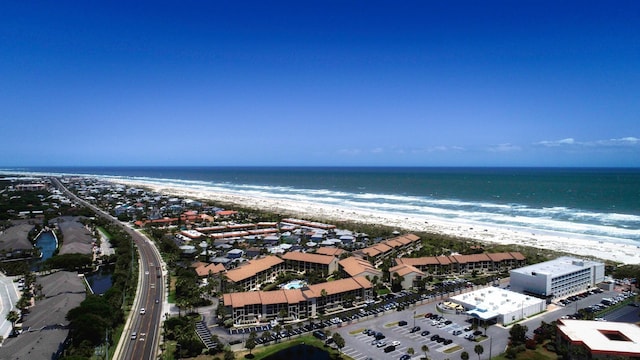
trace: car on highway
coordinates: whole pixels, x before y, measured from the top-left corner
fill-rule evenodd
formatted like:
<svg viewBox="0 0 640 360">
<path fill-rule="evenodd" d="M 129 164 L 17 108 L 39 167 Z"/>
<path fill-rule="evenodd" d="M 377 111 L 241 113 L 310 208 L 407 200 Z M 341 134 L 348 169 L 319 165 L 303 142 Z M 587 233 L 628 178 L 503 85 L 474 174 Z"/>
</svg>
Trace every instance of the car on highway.
<svg viewBox="0 0 640 360">
<path fill-rule="evenodd" d="M 140 310 L 140 314 L 143 315 L 147 312 L 146 311 L 145 308 L 141 308 Z"/>
<path fill-rule="evenodd" d="M 135 331 L 134 330 L 131 334 L 131 340 L 135 340 L 137 337 L 137 332 Z"/>
</svg>

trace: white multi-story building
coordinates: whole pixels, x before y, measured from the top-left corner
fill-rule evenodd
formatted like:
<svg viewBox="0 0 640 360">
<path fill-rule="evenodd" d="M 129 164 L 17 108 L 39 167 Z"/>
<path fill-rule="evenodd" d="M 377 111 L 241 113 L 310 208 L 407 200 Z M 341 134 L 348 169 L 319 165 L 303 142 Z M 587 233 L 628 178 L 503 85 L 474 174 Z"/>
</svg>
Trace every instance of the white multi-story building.
<svg viewBox="0 0 640 360">
<path fill-rule="evenodd" d="M 569 257 L 561 257 L 553 260 L 516 269 L 510 271 L 510 282 L 511 290 L 516 292 L 535 295 L 549 299 L 562 297 L 580 292 L 592 287 L 604 280 L 605 271 L 603 263 L 575 258 Z"/>
</svg>

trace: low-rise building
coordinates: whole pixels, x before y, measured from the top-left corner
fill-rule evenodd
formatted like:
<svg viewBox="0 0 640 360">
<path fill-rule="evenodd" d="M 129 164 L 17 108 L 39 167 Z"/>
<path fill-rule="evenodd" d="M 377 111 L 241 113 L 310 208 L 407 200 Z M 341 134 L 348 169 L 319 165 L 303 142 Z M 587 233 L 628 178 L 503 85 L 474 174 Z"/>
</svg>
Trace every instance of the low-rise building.
<svg viewBox="0 0 640 360">
<path fill-rule="evenodd" d="M 338 270 L 338 259 L 334 256 L 323 255 L 312 253 L 307 253 L 294 251 L 284 254 L 282 257 L 286 264 L 287 269 L 303 272 L 313 271 L 320 272 L 326 275 L 330 274 Z"/>
<path fill-rule="evenodd" d="M 372 296 L 372 285 L 365 277 L 355 277 L 312 285 L 298 289 L 267 291 L 257 291 L 237 293 L 228 293 L 223 295 L 223 302 L 232 318 L 235 325 L 263 322 L 278 318 L 299 320 L 316 317 L 319 313 L 328 313 L 342 307 L 348 302 L 369 300 Z"/>
<path fill-rule="evenodd" d="M 257 289 L 262 283 L 275 280 L 278 274 L 284 271 L 284 261 L 276 256 L 267 256 L 265 257 L 248 261 L 236 268 L 231 270 L 228 270 L 226 274 L 228 281 L 236 286 L 243 291 L 247 291 Z"/>
<path fill-rule="evenodd" d="M 557 323 L 557 329 L 556 348 L 566 347 L 568 359 L 635 359 L 640 358 L 640 328 L 636 324 L 605 321 L 595 321 L 564 319 L 559 319 Z"/>
<path fill-rule="evenodd" d="M 497 287 L 489 287 L 458 295 L 450 298 L 451 301 L 463 306 L 467 314 L 483 321 L 494 321 L 504 325 L 508 325 L 542 312 L 546 310 L 546 301 L 535 297 L 518 293 Z"/>
<path fill-rule="evenodd" d="M 419 281 L 426 275 L 423 272 L 413 266 L 405 264 L 400 264 L 389 269 L 391 281 L 395 278 L 401 279 L 400 284 L 403 289 L 410 289 L 418 286 Z"/>
<path fill-rule="evenodd" d="M 376 276 L 378 280 L 382 281 L 382 271 L 374 267 L 372 264 L 365 260 L 358 257 L 351 256 L 342 260 L 338 261 L 339 268 L 343 275 L 351 277 L 362 276 L 366 277 L 371 280 Z"/>
<path fill-rule="evenodd" d="M 434 256 L 415 258 L 408 258 L 404 257 L 395 259 L 396 264 L 410 265 L 415 267 L 426 274 L 439 275 L 450 274 L 454 273 L 459 274 L 466 274 L 474 271 L 482 273 L 487 272 L 499 272 L 525 265 L 525 258 L 520 252 L 506 252 L 504 253 L 489 253 L 465 255 Z"/>
</svg>

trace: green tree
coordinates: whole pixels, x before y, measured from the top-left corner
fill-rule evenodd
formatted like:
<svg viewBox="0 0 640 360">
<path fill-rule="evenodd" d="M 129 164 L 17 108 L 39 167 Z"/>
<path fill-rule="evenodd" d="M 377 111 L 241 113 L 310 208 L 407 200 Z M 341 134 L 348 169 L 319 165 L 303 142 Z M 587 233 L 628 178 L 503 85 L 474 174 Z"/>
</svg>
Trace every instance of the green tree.
<svg viewBox="0 0 640 360">
<path fill-rule="evenodd" d="M 484 349 L 482 345 L 479 344 L 474 347 L 474 351 L 478 356 L 479 360 L 482 353 L 483 355 Z"/>
<path fill-rule="evenodd" d="M 341 352 L 341 350 L 345 345 L 345 341 L 343 337 L 338 333 L 337 332 L 333 334 L 332 338 L 334 341 L 334 342 L 338 348 L 339 352 Z"/>
<path fill-rule="evenodd" d="M 284 327 L 287 332 L 288 339 L 290 340 L 291 334 L 293 330 L 293 326 L 290 324 L 286 324 L 285 327 Z"/>
<path fill-rule="evenodd" d="M 511 345 L 509 346 L 514 346 L 514 347 L 525 343 L 527 338 L 526 339 L 526 334 L 528 330 L 528 327 L 520 324 L 516 324 L 514 325 L 513 325 L 509 332 L 510 336 Z"/>
<path fill-rule="evenodd" d="M 412 355 L 416 354 L 415 353 L 415 352 L 414 348 L 411 347 L 407 349 L 407 354 Z"/>
<path fill-rule="evenodd" d="M 425 359 L 428 359 L 427 353 L 429 352 L 429 347 L 426 345 L 422 345 L 421 349 L 424 353 L 425 355 Z"/>
<path fill-rule="evenodd" d="M 250 354 L 252 354 L 252 350 L 256 347 L 256 342 L 257 334 L 255 331 L 251 331 L 247 340 L 245 344 L 245 347 L 250 350 Z"/>
<path fill-rule="evenodd" d="M 12 325 L 12 334 L 15 330 L 15 324 L 20 318 L 20 316 L 16 311 L 12 310 L 7 314 L 6 318 Z"/>
<path fill-rule="evenodd" d="M 262 339 L 265 343 L 269 341 L 269 339 L 272 335 L 270 331 L 268 330 L 267 330 L 263 332 L 261 337 Z"/>
<path fill-rule="evenodd" d="M 469 354 L 468 352 L 464 351 L 460 354 L 461 360 L 469 360 L 470 355 Z"/>
<path fill-rule="evenodd" d="M 277 344 L 280 334 L 280 333 L 282 330 L 282 326 L 280 324 L 276 324 L 273 328 L 273 330 L 276 336 L 276 342 Z"/>
</svg>

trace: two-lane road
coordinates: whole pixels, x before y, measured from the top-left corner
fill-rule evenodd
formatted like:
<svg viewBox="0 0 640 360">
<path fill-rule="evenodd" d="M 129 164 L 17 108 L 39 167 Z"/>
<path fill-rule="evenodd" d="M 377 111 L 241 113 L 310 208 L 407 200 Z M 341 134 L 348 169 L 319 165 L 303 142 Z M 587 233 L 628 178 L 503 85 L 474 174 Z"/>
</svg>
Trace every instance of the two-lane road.
<svg viewBox="0 0 640 360">
<path fill-rule="evenodd" d="M 160 327 L 163 315 L 163 297 L 165 293 L 165 284 L 160 254 L 150 240 L 139 232 L 132 229 L 109 214 L 73 194 L 56 178 L 51 178 L 52 183 L 68 197 L 90 208 L 98 215 L 122 227 L 130 235 L 139 252 L 139 280 L 133 307 L 117 348 L 113 359 L 156 359 L 157 353 Z M 137 333 L 136 338 L 132 338 L 133 331 Z M 144 307 L 144 315 L 140 312 Z"/>
</svg>

